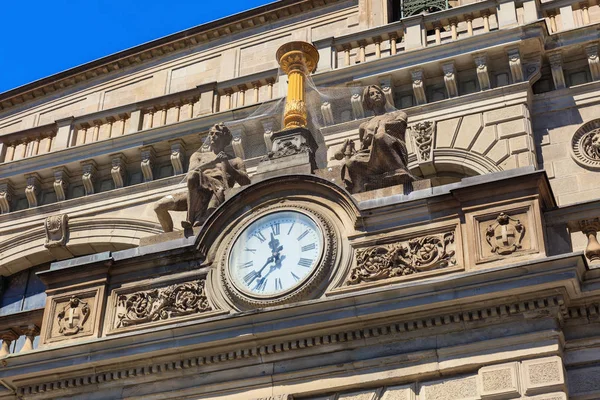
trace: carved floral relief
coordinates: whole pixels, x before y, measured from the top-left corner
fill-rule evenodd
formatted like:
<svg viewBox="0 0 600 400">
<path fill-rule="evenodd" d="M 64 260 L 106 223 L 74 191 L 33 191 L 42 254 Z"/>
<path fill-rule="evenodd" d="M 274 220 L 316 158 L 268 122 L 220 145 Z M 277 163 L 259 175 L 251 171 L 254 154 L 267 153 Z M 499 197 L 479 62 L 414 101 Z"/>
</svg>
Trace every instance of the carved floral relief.
<svg viewBox="0 0 600 400">
<path fill-rule="evenodd" d="M 454 245 L 456 237 L 452 231 L 444 234 L 431 235 L 415 238 L 407 241 L 374 246 L 357 250 L 356 258 L 357 264 L 352 270 L 346 284 L 351 285 L 414 274 L 448 267 L 456 264 Z"/>
<path fill-rule="evenodd" d="M 166 320 L 178 317 L 206 312 L 212 310 L 205 293 L 205 280 L 198 280 L 194 281 L 171 285 L 167 287 L 140 291 L 130 294 L 123 294 L 118 297 L 115 327 L 120 328 L 162 320 Z"/>
</svg>

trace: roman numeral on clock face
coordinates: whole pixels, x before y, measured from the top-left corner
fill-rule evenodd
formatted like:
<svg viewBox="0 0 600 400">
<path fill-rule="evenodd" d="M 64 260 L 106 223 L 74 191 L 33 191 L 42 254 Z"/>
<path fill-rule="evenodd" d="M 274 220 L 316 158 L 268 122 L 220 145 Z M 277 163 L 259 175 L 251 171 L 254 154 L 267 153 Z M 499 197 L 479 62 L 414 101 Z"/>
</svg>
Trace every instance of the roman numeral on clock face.
<svg viewBox="0 0 600 400">
<path fill-rule="evenodd" d="M 276 236 L 280 234 L 280 224 L 281 223 L 277 222 L 272 225 L 271 224 L 272 234 Z"/>
<path fill-rule="evenodd" d="M 283 288 L 282 283 L 280 278 L 276 278 L 275 283 L 275 290 L 281 290 Z"/>
<path fill-rule="evenodd" d="M 253 234 L 252 233 L 252 237 L 256 237 L 262 243 L 266 241 L 266 237 L 259 231 L 258 231 Z"/>
<path fill-rule="evenodd" d="M 311 250 L 314 250 L 316 247 L 315 243 L 312 243 L 304 246 L 302 246 L 301 251 L 303 252 Z"/>
<path fill-rule="evenodd" d="M 309 267 L 312 265 L 312 260 L 304 258 L 300 258 L 299 262 L 298 263 L 299 266 L 306 267 L 308 268 Z"/>
<path fill-rule="evenodd" d="M 299 277 L 292 272 L 290 272 L 295 281 L 297 282 L 301 279 Z"/>
<path fill-rule="evenodd" d="M 245 285 L 250 285 L 254 279 L 255 279 L 260 276 L 257 271 L 252 271 L 243 277 L 244 281 L 247 284 Z"/>
<path fill-rule="evenodd" d="M 248 262 L 241 264 L 238 265 L 238 269 L 239 268 L 245 269 L 253 266 L 253 261 L 248 261 Z"/>
<path fill-rule="evenodd" d="M 261 291 L 261 292 L 265 290 L 268 281 L 269 280 L 264 278 L 261 280 L 257 281 L 257 283 L 256 290 Z"/>
<path fill-rule="evenodd" d="M 297 240 L 300 241 L 307 235 L 308 235 L 309 231 L 310 230 L 306 230 L 299 236 L 298 236 Z"/>
</svg>

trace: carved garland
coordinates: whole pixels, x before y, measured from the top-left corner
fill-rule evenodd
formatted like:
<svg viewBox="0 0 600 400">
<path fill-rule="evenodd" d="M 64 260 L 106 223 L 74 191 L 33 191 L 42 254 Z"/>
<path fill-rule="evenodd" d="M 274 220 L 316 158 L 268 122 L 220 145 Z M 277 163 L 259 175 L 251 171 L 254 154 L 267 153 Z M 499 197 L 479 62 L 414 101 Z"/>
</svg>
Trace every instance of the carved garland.
<svg viewBox="0 0 600 400">
<path fill-rule="evenodd" d="M 431 270 L 444 268 L 456 264 L 455 251 L 448 248 L 455 240 L 454 233 L 450 232 L 443 234 L 426 236 L 412 239 L 406 242 L 395 243 L 359 249 L 356 256 L 357 266 L 351 272 L 346 285 L 353 285 L 365 282 L 371 282 L 395 277 L 404 276 Z"/>
<path fill-rule="evenodd" d="M 164 288 L 141 291 L 127 295 L 122 295 L 118 297 L 118 307 L 121 312 L 117 312 L 116 328 L 118 328 L 147 323 L 159 320 L 165 320 L 177 317 L 211 311 L 212 309 L 207 299 L 205 291 L 205 280 L 198 280 L 196 281 L 172 285 Z"/>
<path fill-rule="evenodd" d="M 578 129 L 574 135 L 571 142 L 571 156 L 581 166 L 589 169 L 600 170 L 600 119 L 596 119 L 585 124 Z"/>
</svg>

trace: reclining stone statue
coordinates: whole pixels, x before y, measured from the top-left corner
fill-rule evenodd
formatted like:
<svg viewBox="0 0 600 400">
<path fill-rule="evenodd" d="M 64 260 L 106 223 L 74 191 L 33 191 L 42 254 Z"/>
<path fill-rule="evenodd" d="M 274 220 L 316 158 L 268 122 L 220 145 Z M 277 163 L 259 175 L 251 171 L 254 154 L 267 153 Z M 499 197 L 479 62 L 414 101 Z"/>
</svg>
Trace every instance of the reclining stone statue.
<svg viewBox="0 0 600 400">
<path fill-rule="evenodd" d="M 335 154 L 335 158 L 339 160 L 346 159 L 341 172 L 343 183 L 351 193 L 358 193 L 384 187 L 412 182 L 416 179 L 407 169 L 408 155 L 405 139 L 405 135 L 407 127 L 407 115 L 402 111 L 395 111 L 386 113 L 385 107 L 386 101 L 383 90 L 378 86 L 365 87 L 362 97 L 364 110 L 372 110 L 375 115 L 359 127 L 360 148 L 356 151 L 354 143 L 350 138 L 344 142 L 340 151 Z"/>
<path fill-rule="evenodd" d="M 208 138 L 210 146 L 212 152 L 202 152 L 200 148 L 190 157 L 188 170 L 186 178 L 187 186 L 187 192 L 182 191 L 166 196 L 155 203 L 154 208 L 164 232 L 173 232 L 173 221 L 168 211 L 187 211 L 187 219 L 181 222 L 183 228 L 190 228 L 202 225 L 210 215 L 225 199 L 225 190 L 231 188 L 237 183 L 241 185 L 250 184 L 250 180 L 246 172 L 243 159 L 226 154 L 225 149 L 232 141 L 232 135 L 229 129 L 222 123 L 213 126 L 209 131 Z"/>
</svg>

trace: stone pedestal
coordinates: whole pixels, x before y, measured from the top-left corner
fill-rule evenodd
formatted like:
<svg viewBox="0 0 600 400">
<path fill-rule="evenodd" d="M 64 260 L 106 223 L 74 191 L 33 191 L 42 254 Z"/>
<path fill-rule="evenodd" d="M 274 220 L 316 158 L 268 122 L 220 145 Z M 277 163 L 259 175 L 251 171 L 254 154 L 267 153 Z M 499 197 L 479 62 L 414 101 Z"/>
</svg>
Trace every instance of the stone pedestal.
<svg viewBox="0 0 600 400">
<path fill-rule="evenodd" d="M 312 174 L 316 168 L 315 153 L 318 146 L 310 130 L 300 127 L 283 130 L 275 133 L 271 136 L 273 144 L 272 150 L 260 161 L 257 167 L 257 172 L 253 177 L 253 182 L 257 182 L 264 179 L 276 176 L 296 174 Z"/>
<path fill-rule="evenodd" d="M 391 196 L 394 195 L 406 195 L 414 191 L 422 190 L 431 188 L 431 179 L 420 179 L 412 182 L 381 188 L 359 193 L 353 194 L 353 196 L 358 202 L 362 201 Z"/>
<path fill-rule="evenodd" d="M 176 231 L 154 235 L 140 238 L 140 242 L 139 246 L 142 247 L 143 246 L 154 245 L 178 239 L 186 238 L 197 235 L 201 228 L 202 227 L 194 227 L 196 228 Z"/>
</svg>

